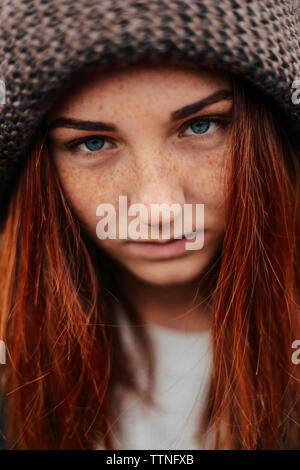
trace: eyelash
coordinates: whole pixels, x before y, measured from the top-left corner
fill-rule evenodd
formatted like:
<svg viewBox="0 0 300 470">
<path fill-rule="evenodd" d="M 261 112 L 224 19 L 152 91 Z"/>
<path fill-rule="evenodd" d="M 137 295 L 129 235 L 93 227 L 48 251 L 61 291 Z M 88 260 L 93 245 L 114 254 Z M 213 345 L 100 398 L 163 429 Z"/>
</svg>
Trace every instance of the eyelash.
<svg viewBox="0 0 300 470">
<path fill-rule="evenodd" d="M 181 135 L 187 128 L 197 122 L 205 122 L 214 123 L 221 127 L 225 129 L 229 123 L 229 119 L 228 118 L 215 116 L 214 117 L 210 116 L 208 117 L 202 116 L 200 117 L 191 119 L 191 120 L 184 123 L 184 125 L 179 128 L 180 134 L 178 134 L 182 137 L 186 137 Z M 208 133 L 203 133 L 205 134 L 198 134 L 198 136 L 202 135 L 206 135 Z M 193 135 L 197 136 L 197 133 Z"/>
<path fill-rule="evenodd" d="M 226 128 L 229 122 L 228 118 L 212 117 L 206 117 L 202 116 L 194 118 L 189 121 L 185 122 L 183 126 L 182 126 L 177 130 L 180 131 L 179 137 L 190 137 L 191 135 L 186 136 L 182 136 L 182 133 L 190 126 L 197 122 L 202 121 L 216 124 L 224 129 Z M 73 141 L 65 145 L 66 147 L 74 153 L 80 152 L 79 145 L 93 139 L 97 139 L 106 141 L 112 143 L 114 142 L 107 136 L 103 135 L 91 135 L 91 136 L 81 138 Z M 84 153 L 92 154 L 96 154 L 104 149 L 101 149 L 97 151 L 81 151 Z M 202 134 L 198 134 L 198 136 L 202 135 L 206 135 L 207 133 Z M 197 136 L 196 132 L 193 136 Z"/>
</svg>

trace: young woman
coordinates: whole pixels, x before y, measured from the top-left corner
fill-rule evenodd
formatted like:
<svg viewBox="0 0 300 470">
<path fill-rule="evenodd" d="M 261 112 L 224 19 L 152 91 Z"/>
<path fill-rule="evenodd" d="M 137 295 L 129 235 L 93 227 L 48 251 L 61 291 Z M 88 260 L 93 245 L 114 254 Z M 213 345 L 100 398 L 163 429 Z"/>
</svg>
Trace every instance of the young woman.
<svg viewBox="0 0 300 470">
<path fill-rule="evenodd" d="M 2 224 L 0 250 L 0 338 L 6 346 L 6 363 L 1 366 L 3 448 L 17 449 L 300 449 L 300 368 L 292 359 L 294 342 L 300 338 L 299 285 L 299 105 L 294 103 L 292 83 L 300 63 L 293 11 L 285 2 L 275 1 L 266 8 L 259 0 L 251 8 L 248 2 L 225 1 L 221 8 L 215 1 L 171 2 L 100 2 L 84 0 L 76 2 L 38 1 L 19 4 L 5 1 L 1 7 L 1 41 L 5 44 L 2 73 L 6 83 L 6 102 L 1 111 Z M 112 207 L 116 220 L 125 223 L 126 235 L 121 237 L 119 223 L 115 236 L 101 237 L 99 207 Z M 129 208 L 140 203 L 139 223 L 148 229 L 156 228 L 161 238 L 133 236 L 133 212 L 121 210 L 120 196 L 125 196 Z M 182 213 L 198 204 L 204 209 L 204 219 L 193 215 L 191 228 L 180 239 L 176 222 Z M 176 208 L 169 213 L 170 235 L 162 240 L 164 218 L 151 218 L 152 203 Z M 196 249 L 187 249 L 190 236 L 203 235 L 203 244 Z M 16 20 L 25 27 L 17 34 L 8 33 Z M 252 51 L 250 58 L 242 49 L 249 46 Z"/>
</svg>

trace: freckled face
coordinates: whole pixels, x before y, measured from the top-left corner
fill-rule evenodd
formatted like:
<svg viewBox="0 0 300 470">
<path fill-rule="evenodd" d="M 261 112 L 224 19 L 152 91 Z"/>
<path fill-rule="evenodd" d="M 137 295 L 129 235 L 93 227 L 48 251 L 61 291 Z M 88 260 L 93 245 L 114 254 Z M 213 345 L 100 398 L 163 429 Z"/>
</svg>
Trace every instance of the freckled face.
<svg viewBox="0 0 300 470">
<path fill-rule="evenodd" d="M 97 244 L 134 275 L 147 282 L 162 285 L 187 282 L 201 274 L 217 251 L 224 235 L 224 182 L 225 166 L 229 159 L 229 128 L 231 104 L 229 79 L 224 75 L 186 67 L 161 64 L 135 64 L 127 68 L 105 72 L 96 69 L 80 76 L 48 115 L 48 121 L 54 125 L 49 132 L 49 147 L 65 192 L 73 208 Z M 179 204 L 183 209 L 185 204 L 204 204 L 204 246 L 197 250 L 173 250 L 163 252 L 145 246 L 145 240 L 119 239 L 110 239 L 100 240 L 95 233 L 100 218 L 95 214 L 99 204 L 108 203 L 115 207 L 118 222 L 119 195 L 127 196 L 127 205 L 140 203 L 150 210 L 151 203 Z M 63 122 L 62 118 L 103 124 L 81 124 L 78 130 L 71 121 Z M 171 212 L 171 239 L 174 219 Z M 190 106 L 201 101 L 200 107 Z M 151 226 L 150 214 L 147 223 Z M 128 225 L 132 218 L 128 217 Z"/>
</svg>

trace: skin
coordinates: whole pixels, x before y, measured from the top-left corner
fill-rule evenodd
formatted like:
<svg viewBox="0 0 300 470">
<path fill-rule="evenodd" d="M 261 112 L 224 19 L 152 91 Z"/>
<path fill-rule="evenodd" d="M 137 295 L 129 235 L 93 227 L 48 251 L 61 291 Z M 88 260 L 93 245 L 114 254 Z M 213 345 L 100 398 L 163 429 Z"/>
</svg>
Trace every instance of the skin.
<svg viewBox="0 0 300 470">
<path fill-rule="evenodd" d="M 169 120 L 172 112 L 203 99 L 219 90 L 231 90 L 230 80 L 225 74 L 179 65 L 153 64 L 144 62 L 121 69 L 115 68 L 109 71 L 102 71 L 96 67 L 76 78 L 48 115 L 49 124 L 62 117 L 109 123 L 117 127 L 115 132 L 76 129 L 63 127 L 52 127 L 49 132 L 49 148 L 66 194 L 77 215 L 97 244 L 119 263 L 119 278 L 144 320 L 175 328 L 193 331 L 209 328 L 210 320 L 208 306 L 195 301 L 196 288 L 203 272 L 213 258 L 222 242 L 225 230 L 224 215 L 224 180 L 226 164 L 229 160 L 229 126 L 209 123 L 207 132 L 197 133 L 191 125 L 208 117 L 218 117 L 230 123 L 231 99 L 223 99 L 176 122 Z M 96 227 L 100 217 L 95 215 L 97 206 L 104 202 L 114 204 L 118 216 L 119 195 L 126 195 L 128 204 L 141 203 L 150 208 L 151 203 L 184 204 L 205 204 L 204 245 L 201 250 L 186 250 L 182 255 L 166 258 L 153 258 L 137 250 L 140 240 L 107 239 L 101 241 L 96 234 Z M 98 136 L 98 150 L 93 152 L 86 145 L 90 137 Z M 66 144 L 84 137 L 86 142 L 78 143 L 76 151 L 66 148 Z"/>
</svg>

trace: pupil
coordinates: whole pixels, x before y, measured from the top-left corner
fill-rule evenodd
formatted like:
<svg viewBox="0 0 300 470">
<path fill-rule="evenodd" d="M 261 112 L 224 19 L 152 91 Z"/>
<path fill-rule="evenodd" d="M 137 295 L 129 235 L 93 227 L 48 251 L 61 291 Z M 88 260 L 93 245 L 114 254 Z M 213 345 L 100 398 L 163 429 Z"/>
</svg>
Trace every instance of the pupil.
<svg viewBox="0 0 300 470">
<path fill-rule="evenodd" d="M 103 144 L 103 139 L 91 139 L 86 142 L 87 149 L 88 148 L 90 150 L 99 150 L 99 145 L 100 145 L 100 149 L 103 145 L 102 143 L 101 145 L 101 141 Z M 100 141 L 100 144 L 99 143 Z"/>
<path fill-rule="evenodd" d="M 191 126 L 194 132 L 198 133 L 202 133 L 206 132 L 209 128 L 210 124 L 208 121 L 197 121 L 197 122 L 192 124 Z"/>
</svg>

